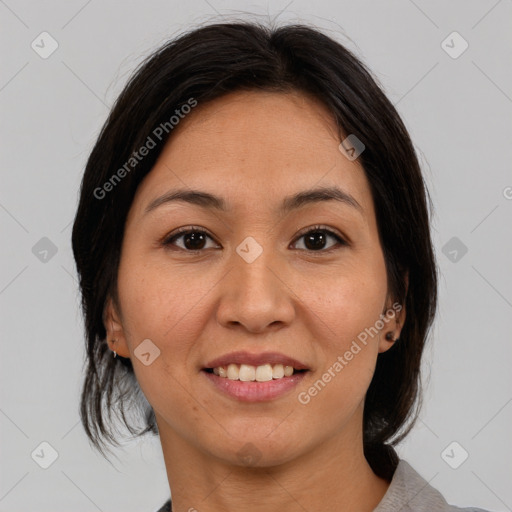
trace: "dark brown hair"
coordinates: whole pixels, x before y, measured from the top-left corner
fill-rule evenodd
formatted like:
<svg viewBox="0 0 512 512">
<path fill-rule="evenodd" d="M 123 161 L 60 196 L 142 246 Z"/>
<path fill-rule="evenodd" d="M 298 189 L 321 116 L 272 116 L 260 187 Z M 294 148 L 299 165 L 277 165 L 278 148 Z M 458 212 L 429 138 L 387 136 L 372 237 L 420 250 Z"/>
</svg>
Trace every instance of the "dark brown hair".
<svg viewBox="0 0 512 512">
<path fill-rule="evenodd" d="M 408 434 L 417 418 L 421 401 L 420 363 L 425 342 L 435 314 L 437 302 L 437 271 L 429 227 L 430 199 L 411 140 L 399 115 L 367 68 L 341 44 L 316 29 L 301 24 L 270 28 L 253 22 L 212 23 L 191 31 L 165 44 L 140 65 L 116 101 L 88 159 L 80 192 L 80 198 L 72 233 L 72 244 L 78 272 L 85 320 L 87 365 L 82 392 L 80 414 L 86 433 L 96 448 L 103 452 L 106 442 L 117 445 L 112 414 L 118 415 L 132 434 L 158 433 L 153 411 L 140 390 L 129 358 L 113 358 L 105 339 L 103 315 L 106 299 L 112 297 L 117 304 L 117 275 L 125 222 L 138 185 L 151 170 L 165 143 L 172 133 L 169 123 L 171 117 L 192 99 L 200 105 L 231 92 L 243 90 L 284 92 L 297 91 L 316 97 L 330 111 L 339 129 L 340 139 L 352 133 L 366 146 L 359 158 L 371 189 L 390 290 L 395 300 L 405 306 L 407 315 L 400 339 L 387 352 L 379 354 L 375 372 L 365 399 L 363 426 L 364 453 L 375 474 L 390 479 L 399 460 L 393 447 Z M 144 158 L 127 166 L 135 151 L 147 143 L 150 136 L 155 145 Z M 143 426 L 138 430 L 131 425 L 126 412 L 141 411 Z M 155 128 L 168 127 L 156 138 Z"/>
</svg>

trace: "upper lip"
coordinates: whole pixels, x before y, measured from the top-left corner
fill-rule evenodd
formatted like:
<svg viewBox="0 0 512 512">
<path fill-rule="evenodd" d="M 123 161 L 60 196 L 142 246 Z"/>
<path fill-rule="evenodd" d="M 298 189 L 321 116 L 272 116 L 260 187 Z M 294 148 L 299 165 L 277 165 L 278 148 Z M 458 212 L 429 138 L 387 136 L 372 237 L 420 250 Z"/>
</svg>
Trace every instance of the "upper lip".
<svg viewBox="0 0 512 512">
<path fill-rule="evenodd" d="M 281 364 L 284 366 L 291 366 L 295 369 L 300 370 L 308 370 L 309 368 L 301 362 L 293 358 L 277 352 L 252 353 L 245 351 L 236 351 L 219 357 L 212 360 L 206 364 L 205 368 L 215 368 L 221 366 L 226 366 L 231 363 L 238 364 L 246 364 L 256 366 L 267 364 L 275 365 L 276 364 Z"/>
</svg>

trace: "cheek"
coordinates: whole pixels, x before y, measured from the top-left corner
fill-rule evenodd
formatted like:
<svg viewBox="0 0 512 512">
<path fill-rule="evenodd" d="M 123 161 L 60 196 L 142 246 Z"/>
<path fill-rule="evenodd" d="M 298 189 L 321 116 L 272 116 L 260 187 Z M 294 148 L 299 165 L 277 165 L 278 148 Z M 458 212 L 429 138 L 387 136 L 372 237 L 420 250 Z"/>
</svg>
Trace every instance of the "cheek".
<svg viewBox="0 0 512 512">
<path fill-rule="evenodd" d="M 373 266 L 369 265 L 363 269 L 354 267 L 337 272 L 333 272 L 327 277 L 310 281 L 305 280 L 302 288 L 301 299 L 304 305 L 306 315 L 308 310 L 312 313 L 311 318 L 316 324 L 316 331 L 321 328 L 324 340 L 329 340 L 328 344 L 334 349 L 341 351 L 348 348 L 349 343 L 361 333 L 375 325 L 381 314 L 385 303 L 387 288 L 387 283 L 384 266 L 377 264 Z M 369 342 L 377 340 L 378 336 L 369 336 Z"/>
<path fill-rule="evenodd" d="M 119 292 L 128 333 L 129 343 L 132 349 L 143 339 L 148 338 L 153 340 L 159 346 L 163 346 L 167 343 L 179 340 L 193 339 L 196 328 L 199 333 L 201 329 L 199 322 L 205 297 L 215 282 L 206 275 L 199 279 L 190 275 L 186 268 L 175 267 L 171 269 L 161 265 L 153 265 L 140 259 L 133 258 L 127 261 L 126 265 L 120 267 L 119 278 Z"/>
<path fill-rule="evenodd" d="M 135 374 L 141 389 L 154 410 L 162 416 L 178 417 L 185 410 L 193 416 L 200 414 L 193 411 L 197 408 L 197 400 L 190 391 L 189 379 L 193 379 L 193 372 L 198 370 L 191 365 L 198 360 L 192 352 L 197 349 L 193 341 L 200 339 L 204 326 L 205 308 L 205 294 L 210 287 L 207 279 L 192 279 L 178 269 L 172 271 L 139 259 L 130 258 L 119 269 L 119 294 L 122 307 L 126 340 L 130 349 Z M 140 362 L 134 352 L 142 341 L 147 339 L 151 340 L 161 352 L 149 366 Z"/>
<path fill-rule="evenodd" d="M 332 410 L 335 417 L 338 412 L 341 420 L 350 410 L 354 410 L 363 399 L 373 376 L 378 353 L 379 321 L 385 301 L 387 283 L 383 266 L 374 265 L 375 272 L 361 270 L 343 274 L 324 281 L 321 296 L 319 287 L 311 287 L 305 291 L 304 299 L 305 311 L 310 310 L 309 318 L 314 326 L 311 328 L 315 335 L 315 343 L 322 352 L 321 364 L 317 370 L 316 380 L 308 390 L 300 403 L 309 402 L 322 414 L 327 410 Z M 320 399 L 316 397 L 322 395 Z"/>
<path fill-rule="evenodd" d="M 135 375 L 144 394 L 156 412 L 178 414 L 184 410 L 193 411 L 197 404 L 191 385 L 198 370 L 196 366 L 200 359 L 198 341 L 202 338 L 206 322 L 212 313 L 207 299 L 208 291 L 213 288 L 220 276 L 203 275 L 198 279 L 196 270 L 192 273 L 190 268 L 169 268 L 159 262 L 152 264 L 145 258 L 130 258 L 119 269 L 119 295 L 122 304 L 126 339 L 131 352 Z M 149 339 L 160 349 L 160 354 L 150 365 L 144 366 L 133 353 L 144 339 Z"/>
<path fill-rule="evenodd" d="M 378 331 L 374 330 L 377 320 L 379 320 L 384 297 L 373 288 L 353 288 L 347 287 L 334 296 L 336 300 L 323 301 L 322 308 L 314 317 L 317 350 L 321 352 L 320 361 L 311 384 L 298 398 L 298 402 L 304 406 L 318 429 L 325 428 L 325 422 L 338 426 L 347 422 L 362 403 L 373 376 L 378 355 Z"/>
<path fill-rule="evenodd" d="M 301 408 L 308 419 L 308 427 L 312 432 L 330 430 L 338 432 L 354 420 L 357 410 L 363 408 L 364 399 L 373 375 L 376 354 L 368 347 L 364 347 L 352 360 L 341 363 L 335 359 L 329 363 L 323 372 L 319 373 L 308 388 L 301 390 L 297 398 L 298 403 L 297 408 Z M 350 428 L 347 432 L 354 432 Z"/>
</svg>

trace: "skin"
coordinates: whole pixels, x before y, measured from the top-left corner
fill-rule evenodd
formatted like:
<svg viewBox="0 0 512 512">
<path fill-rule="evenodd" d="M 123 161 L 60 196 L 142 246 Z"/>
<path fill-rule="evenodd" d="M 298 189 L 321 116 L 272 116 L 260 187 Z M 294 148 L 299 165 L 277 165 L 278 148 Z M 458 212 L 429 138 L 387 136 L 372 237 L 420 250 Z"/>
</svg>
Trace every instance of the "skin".
<svg viewBox="0 0 512 512">
<path fill-rule="evenodd" d="M 179 124 L 151 172 L 139 186 L 127 219 L 118 277 L 119 304 L 106 302 L 106 326 L 119 356 L 131 358 L 137 379 L 156 416 L 175 511 L 273 511 L 372 511 L 382 499 L 390 484 L 374 474 L 363 455 L 362 426 L 364 400 L 379 354 L 393 346 L 384 336 L 389 331 L 398 339 L 405 317 L 405 309 L 390 320 L 306 406 L 296 399 L 327 371 L 364 329 L 374 325 L 392 304 L 369 185 L 358 160 L 350 161 L 340 151 L 335 122 L 322 104 L 301 93 L 236 92 L 198 107 Z M 278 351 L 304 362 L 310 369 L 299 386 L 278 399 L 261 403 L 244 403 L 220 393 L 200 371 L 211 359 L 242 348 L 250 352 Z M 337 185 L 356 199 L 363 211 L 337 201 L 320 201 L 279 216 L 276 210 L 286 196 L 315 187 Z M 164 203 L 145 214 L 146 207 L 158 197 L 177 188 L 199 189 L 223 197 L 232 209 L 225 213 L 182 202 Z M 316 251 L 298 231 L 318 224 L 330 229 L 347 242 L 344 246 L 329 235 Z M 166 247 L 161 241 L 179 227 L 199 226 L 209 234 L 199 246 L 182 236 Z M 260 256 L 249 264 L 235 250 L 250 235 L 264 249 Z M 160 355 L 146 367 L 133 352 L 147 338 L 160 349 Z M 244 463 L 238 452 L 249 445 L 255 460 Z"/>
</svg>

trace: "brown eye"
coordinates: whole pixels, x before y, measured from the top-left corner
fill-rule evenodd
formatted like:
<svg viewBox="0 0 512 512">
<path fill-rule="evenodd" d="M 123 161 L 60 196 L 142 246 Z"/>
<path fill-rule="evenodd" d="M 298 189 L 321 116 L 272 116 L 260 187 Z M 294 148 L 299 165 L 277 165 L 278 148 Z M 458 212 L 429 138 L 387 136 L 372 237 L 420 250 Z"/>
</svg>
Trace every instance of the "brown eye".
<svg viewBox="0 0 512 512">
<path fill-rule="evenodd" d="M 332 245 L 325 250 L 325 246 L 329 238 L 333 239 L 340 245 L 347 245 L 344 239 L 332 231 L 321 226 L 315 226 L 302 234 L 296 240 L 304 239 L 305 250 L 316 252 L 326 252 L 333 248 L 336 244 Z"/>
<path fill-rule="evenodd" d="M 190 252 L 204 250 L 208 238 L 212 239 L 205 230 L 194 228 L 183 228 L 172 234 L 163 241 L 163 245 L 168 246 L 177 245 L 176 240 L 182 239 L 182 245 L 178 245 L 179 248 Z"/>
</svg>

